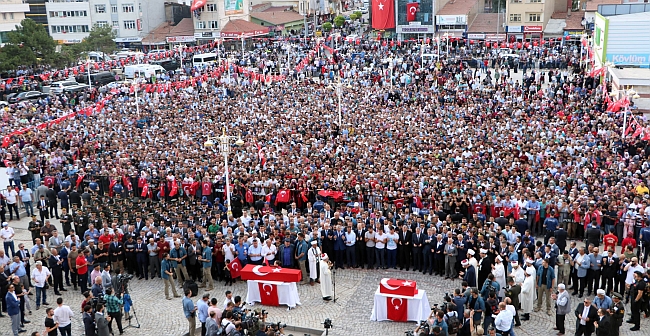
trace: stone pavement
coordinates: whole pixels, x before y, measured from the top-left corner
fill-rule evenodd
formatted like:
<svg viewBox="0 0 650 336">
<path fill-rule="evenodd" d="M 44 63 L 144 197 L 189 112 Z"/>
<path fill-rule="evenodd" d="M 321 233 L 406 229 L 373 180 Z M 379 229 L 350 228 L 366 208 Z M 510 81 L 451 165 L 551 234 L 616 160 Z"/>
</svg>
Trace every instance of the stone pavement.
<svg viewBox="0 0 650 336">
<path fill-rule="evenodd" d="M 336 271 L 336 286 L 337 302 L 324 302 L 321 297 L 320 286 L 298 286 L 302 305 L 288 312 L 285 307 L 265 307 L 269 312 L 268 322 L 281 322 L 290 325 L 322 330 L 322 323 L 327 317 L 333 321 L 333 327 L 328 334 L 336 336 L 359 335 L 403 335 L 406 330 L 415 329 L 415 323 L 371 322 L 370 317 L 373 304 L 373 296 L 382 277 L 389 277 L 416 280 L 419 288 L 426 290 L 430 304 L 442 303 L 444 294 L 460 286 L 460 280 L 449 281 L 437 276 L 430 276 L 415 272 L 408 272 L 393 270 L 377 270 L 373 271 L 350 269 Z M 130 284 L 130 290 L 137 318 L 142 327 L 138 329 L 127 328 L 124 335 L 145 335 L 178 336 L 184 335 L 188 331 L 187 321 L 184 317 L 180 298 L 164 300 L 164 287 L 160 279 L 146 281 L 133 279 Z M 516 335 L 554 335 L 555 316 L 548 316 L 542 311 L 531 315 L 531 319 L 515 330 Z M 83 335 L 80 308 L 83 295 L 70 289 L 63 294 L 64 303 L 70 306 L 76 314 L 73 323 L 73 336 Z M 245 299 L 247 286 L 242 282 L 238 282 L 228 288 L 219 282 L 210 293 L 223 303 L 224 291 L 229 290 Z M 43 336 L 45 311 L 42 306 L 40 310 L 32 310 L 32 315 L 25 317 L 32 322 L 24 326 L 28 331 L 27 335 L 34 331 L 39 331 Z M 16 230 L 17 242 L 24 242 L 28 248 L 32 246 L 29 233 L 26 229 L 28 221 L 25 217 L 19 221 L 13 221 L 9 223 Z M 642 330 L 637 332 L 628 331 L 631 325 L 624 323 L 621 329 L 621 335 L 649 335 L 650 319 L 642 319 Z M 0 319 L 0 335 L 10 335 L 10 320 L 6 317 Z M 567 335 L 573 335 L 575 328 L 575 316 L 571 313 L 566 320 Z M 51 307 L 55 307 L 56 296 L 49 289 L 48 298 Z M 576 297 L 572 297 L 572 312 L 580 301 Z M 60 227 L 58 221 L 54 220 L 55 224 Z"/>
</svg>

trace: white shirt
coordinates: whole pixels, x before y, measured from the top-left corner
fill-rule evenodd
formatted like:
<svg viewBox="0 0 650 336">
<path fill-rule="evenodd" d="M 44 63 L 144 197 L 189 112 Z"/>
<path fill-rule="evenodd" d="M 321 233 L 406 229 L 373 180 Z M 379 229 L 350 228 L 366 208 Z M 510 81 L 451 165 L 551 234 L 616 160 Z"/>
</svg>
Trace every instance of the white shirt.
<svg viewBox="0 0 650 336">
<path fill-rule="evenodd" d="M 588 317 L 590 307 L 589 305 L 585 305 L 582 313 L 582 317 L 580 321 L 581 326 L 582 325 L 586 325 L 586 320 Z"/>
<path fill-rule="evenodd" d="M 387 238 L 387 235 L 384 233 L 380 234 L 377 232 L 376 234 L 375 232 L 375 237 L 377 240 L 375 246 L 377 249 L 381 249 L 385 248 L 385 243 L 382 241 Z"/>
<path fill-rule="evenodd" d="M 229 245 L 223 245 L 224 256 L 224 260 L 228 260 L 233 261 L 235 257 L 234 254 L 235 249 L 233 244 L 232 243 Z"/>
<path fill-rule="evenodd" d="M 644 272 L 644 268 L 639 264 L 637 262 L 637 266 L 634 266 L 634 267 L 630 265 L 627 272 L 625 283 L 630 285 L 634 283 L 634 273 L 637 271 Z"/>
<path fill-rule="evenodd" d="M 510 310 L 506 308 L 505 310 L 500 311 L 495 320 L 495 326 L 497 330 L 502 331 L 509 331 L 511 328 L 512 323 L 513 319 L 514 316 Z"/>
<path fill-rule="evenodd" d="M 59 322 L 59 327 L 63 327 L 67 326 L 71 323 L 71 319 L 74 315 L 73 311 L 66 305 L 62 305 L 60 306 L 54 310 L 54 314 L 53 319 L 55 323 Z"/>
<path fill-rule="evenodd" d="M 17 200 L 17 197 L 18 193 L 13 189 L 9 190 L 11 191 L 5 192 L 5 196 L 8 204 L 15 204 Z"/>
<path fill-rule="evenodd" d="M 266 260 L 271 261 L 272 261 L 275 259 L 275 255 L 277 252 L 277 248 L 276 246 L 272 244 L 270 247 L 265 244 L 262 248 L 262 255 L 265 256 Z"/>
<path fill-rule="evenodd" d="M 0 230 L 0 237 L 6 242 L 8 242 L 13 241 L 14 229 L 10 227 L 5 227 Z"/>
<path fill-rule="evenodd" d="M 32 278 L 35 282 L 35 286 L 40 288 L 44 287 L 47 277 L 51 274 L 47 267 L 43 266 L 42 266 L 40 272 L 36 267 L 32 272 Z"/>
</svg>

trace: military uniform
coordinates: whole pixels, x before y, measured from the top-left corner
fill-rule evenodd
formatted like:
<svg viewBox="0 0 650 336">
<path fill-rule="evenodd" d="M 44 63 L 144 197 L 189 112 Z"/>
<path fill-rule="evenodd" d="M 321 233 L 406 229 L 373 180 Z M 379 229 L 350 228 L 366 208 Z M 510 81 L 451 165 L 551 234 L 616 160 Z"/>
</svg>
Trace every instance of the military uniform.
<svg viewBox="0 0 650 336">
<path fill-rule="evenodd" d="M 622 295 L 614 292 L 612 296 L 618 298 L 618 303 L 614 302 L 612 308 L 610 309 L 611 315 L 611 320 L 612 320 L 611 324 L 610 336 L 619 336 L 619 330 L 623 322 L 625 314 L 625 307 L 622 301 Z"/>
<path fill-rule="evenodd" d="M 521 293 L 521 286 L 517 284 L 513 285 L 515 286 L 511 286 L 506 289 L 505 294 L 506 297 L 511 299 L 511 303 L 515 308 L 517 310 L 515 316 L 514 315 L 515 321 L 515 325 L 517 326 L 521 324 L 520 319 L 518 314 L 518 310 L 521 309 L 519 298 L 519 297 Z"/>
</svg>

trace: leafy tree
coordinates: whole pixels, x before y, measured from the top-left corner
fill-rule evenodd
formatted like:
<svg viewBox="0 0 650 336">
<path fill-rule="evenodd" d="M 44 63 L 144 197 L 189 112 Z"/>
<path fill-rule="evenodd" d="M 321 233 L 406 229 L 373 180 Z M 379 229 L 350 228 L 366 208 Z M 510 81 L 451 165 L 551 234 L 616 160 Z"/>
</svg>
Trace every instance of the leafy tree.
<svg viewBox="0 0 650 336">
<path fill-rule="evenodd" d="M 336 17 L 335 16 L 334 22 L 335 26 L 339 28 L 343 26 L 345 23 L 345 17 L 341 15 L 340 15 Z"/>
<path fill-rule="evenodd" d="M 38 24 L 31 19 L 24 19 L 16 29 L 8 33 L 8 42 L 2 49 L 2 53 L 7 57 L 9 62 L 18 65 L 35 65 L 41 63 L 50 64 L 57 56 L 55 52 L 56 43 L 42 25 Z"/>
<path fill-rule="evenodd" d="M 362 18 L 363 15 L 361 11 L 356 11 L 352 13 L 356 16 L 357 20 L 358 19 Z"/>
<path fill-rule="evenodd" d="M 322 28 L 327 32 L 328 32 L 332 30 L 332 24 L 329 22 L 325 22 L 324 24 L 323 22 Z"/>
<path fill-rule="evenodd" d="M 350 19 L 350 20 L 354 21 L 359 18 L 357 17 L 356 13 L 353 13 L 349 15 Z"/>
<path fill-rule="evenodd" d="M 92 28 L 88 36 L 80 43 L 79 47 L 81 52 L 94 51 L 98 51 L 102 52 L 106 54 L 110 54 L 114 52 L 117 48 L 114 40 L 116 35 L 112 28 L 108 26 L 100 26 L 96 25 L 92 27 Z"/>
</svg>

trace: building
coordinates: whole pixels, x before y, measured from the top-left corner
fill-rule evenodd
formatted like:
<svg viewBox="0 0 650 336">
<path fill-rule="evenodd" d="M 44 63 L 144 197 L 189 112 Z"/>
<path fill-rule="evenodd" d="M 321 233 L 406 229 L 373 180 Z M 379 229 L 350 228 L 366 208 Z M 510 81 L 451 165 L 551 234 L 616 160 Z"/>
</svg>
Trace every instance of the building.
<svg viewBox="0 0 650 336">
<path fill-rule="evenodd" d="M 166 21 L 165 18 L 165 5 L 163 1 L 159 0 L 144 1 L 142 0 L 91 0 L 89 2 L 92 25 L 107 26 L 111 26 L 116 33 L 116 43 L 121 46 L 128 47 L 136 47 L 140 45 L 143 37 Z"/>
<path fill-rule="evenodd" d="M 301 32 L 304 28 L 304 16 L 292 10 L 276 11 L 274 7 L 273 7 L 261 12 L 251 12 L 251 22 L 258 24 L 270 28 L 268 29 L 276 35 L 288 35 L 292 32 Z"/>
<path fill-rule="evenodd" d="M 595 23 L 595 28 L 593 34 L 593 44 L 596 66 L 601 66 L 609 62 L 617 66 L 632 66 L 646 68 L 650 68 L 650 34 L 648 34 L 648 22 L 650 22 L 650 11 L 632 14 L 605 16 L 596 12 Z"/>
<path fill-rule="evenodd" d="M 29 7 L 29 12 L 25 13 L 25 17 L 31 19 L 37 23 L 43 25 L 49 33 L 48 23 L 48 19 L 45 6 L 46 0 L 25 0 L 24 3 L 27 3 Z"/>
<path fill-rule="evenodd" d="M 61 44 L 79 43 L 87 36 L 92 26 L 90 6 L 88 0 L 72 2 L 61 0 L 48 0 L 45 4 L 47 18 L 49 23 L 47 27 L 50 35 L 53 39 Z"/>
<path fill-rule="evenodd" d="M 503 13 L 481 13 L 476 15 L 476 18 L 471 23 L 467 31 L 467 39 L 471 41 L 481 41 L 494 42 L 503 41 L 506 39 L 505 28 L 503 27 L 504 21 L 504 17 Z"/>
<path fill-rule="evenodd" d="M 194 11 L 193 19 L 195 35 L 200 39 L 209 40 L 220 37 L 220 30 L 231 20 L 244 20 L 248 21 L 251 7 L 249 1 L 239 0 L 208 0 L 203 7 Z"/>
<path fill-rule="evenodd" d="M 436 19 L 436 31 L 439 36 L 443 36 L 455 38 L 462 38 L 476 18 L 478 14 L 484 10 L 484 0 L 455 0 L 447 3 L 437 12 Z"/>
<path fill-rule="evenodd" d="M 2 18 L 2 22 L 0 24 L 0 43 L 4 43 L 8 40 L 7 33 L 15 29 L 25 17 L 25 13 L 29 12 L 29 4 L 24 3 L 20 0 L 7 0 L 0 3 L 0 17 Z"/>
<path fill-rule="evenodd" d="M 195 37 L 193 20 L 190 18 L 183 18 L 178 24 L 174 25 L 168 21 L 163 23 L 144 37 L 142 41 L 143 48 L 146 50 L 159 49 L 171 49 L 182 45 L 187 46 L 195 45 L 198 39 Z"/>
<path fill-rule="evenodd" d="M 547 24 L 554 12 L 567 12 L 571 9 L 572 3 L 566 0 L 508 0 L 506 3 L 506 30 L 509 36 L 514 36 L 514 41 L 529 41 L 542 40 Z M 564 27 L 554 27 L 552 32 L 561 31 Z"/>
</svg>

